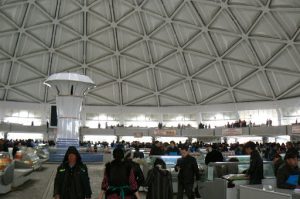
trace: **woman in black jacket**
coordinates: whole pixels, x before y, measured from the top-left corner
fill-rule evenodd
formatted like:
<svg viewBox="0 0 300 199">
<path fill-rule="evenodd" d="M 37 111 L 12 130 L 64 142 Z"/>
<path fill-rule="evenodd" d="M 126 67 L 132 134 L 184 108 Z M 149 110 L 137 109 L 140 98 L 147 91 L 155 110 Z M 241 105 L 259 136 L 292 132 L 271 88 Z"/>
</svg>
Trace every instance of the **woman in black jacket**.
<svg viewBox="0 0 300 199">
<path fill-rule="evenodd" d="M 145 198 L 150 199 L 172 199 L 173 197 L 172 178 L 171 174 L 167 169 L 166 171 L 166 166 L 165 162 L 161 159 L 157 158 L 154 163 L 154 167 L 148 171 L 148 174 L 144 185 L 148 187 L 147 197 Z"/>
<path fill-rule="evenodd" d="M 82 163 L 81 157 L 78 151 L 74 146 L 70 146 L 67 151 L 64 158 L 62 164 L 58 167 L 55 179 L 54 186 L 54 193 L 53 195 L 55 199 L 90 199 L 92 194 L 89 180 L 88 171 L 86 165 Z"/>
</svg>

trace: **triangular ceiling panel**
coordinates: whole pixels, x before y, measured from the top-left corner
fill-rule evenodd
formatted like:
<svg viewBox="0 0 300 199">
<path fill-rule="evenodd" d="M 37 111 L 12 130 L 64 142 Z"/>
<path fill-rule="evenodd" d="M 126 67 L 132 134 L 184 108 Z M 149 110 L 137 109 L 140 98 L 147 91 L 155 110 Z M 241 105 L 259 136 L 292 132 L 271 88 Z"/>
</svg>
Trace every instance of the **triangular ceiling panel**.
<svg viewBox="0 0 300 199">
<path fill-rule="evenodd" d="M 110 106 L 111 104 L 105 102 L 100 100 L 100 99 L 97 98 L 92 96 L 89 96 L 89 93 L 84 99 L 84 101 L 85 105 L 96 106 Z"/>
<path fill-rule="evenodd" d="M 148 95 L 149 95 L 149 93 L 145 91 L 131 86 L 125 83 L 122 84 L 122 89 L 123 103 L 126 104 L 131 102 L 132 101 Z"/>
<path fill-rule="evenodd" d="M 256 93 L 263 96 L 270 97 L 272 96 L 271 90 L 268 87 L 268 83 L 266 79 L 262 73 L 257 73 L 239 85 L 237 88 L 241 89 L 245 91 L 249 91 L 255 93 Z"/>
<path fill-rule="evenodd" d="M 59 52 L 71 58 L 74 58 L 72 59 L 79 61 L 77 62 L 82 62 L 83 58 L 83 43 L 81 42 L 77 42 L 75 43 L 59 49 L 58 52 Z"/>
<path fill-rule="evenodd" d="M 154 91 L 155 90 L 155 86 L 154 84 L 152 70 L 148 70 L 144 71 L 133 76 L 125 80 L 132 83 L 134 83 L 133 84 L 141 86 Z"/>
<path fill-rule="evenodd" d="M 59 14 L 59 18 L 65 17 L 66 16 L 70 14 L 78 11 L 82 9 L 81 8 L 79 4 L 74 1 L 64 0 L 62 0 L 60 5 Z"/>
<path fill-rule="evenodd" d="M 136 102 L 131 104 L 133 106 L 157 106 L 157 101 L 156 97 L 152 97 L 145 99 L 146 100 Z"/>
<path fill-rule="evenodd" d="M 230 10 L 237 20 L 239 24 L 240 24 L 244 31 L 246 33 L 253 24 L 259 15 L 261 11 L 260 11 L 253 9 L 246 9 L 236 8 L 232 7 L 234 8 L 230 8 Z M 256 2 L 254 1 L 246 1 L 249 2 Z"/>
<path fill-rule="evenodd" d="M 78 66 L 75 62 L 71 61 L 68 59 L 66 59 L 66 58 L 56 54 L 54 54 L 53 57 L 51 68 L 51 74 L 57 73 L 60 72 L 67 71 L 67 70 L 75 67 Z"/>
<path fill-rule="evenodd" d="M 97 14 L 98 15 L 105 18 L 107 20 L 111 21 L 111 17 L 109 1 L 98 1 L 95 5 L 90 8 L 90 10 Z"/>
<path fill-rule="evenodd" d="M 271 42 L 260 40 L 251 40 L 253 46 L 262 64 L 263 64 L 269 60 L 272 56 L 284 46 L 284 44 L 280 43 Z"/>
<path fill-rule="evenodd" d="M 198 33 L 200 32 L 200 30 L 196 28 L 192 28 L 184 25 L 174 23 L 173 26 L 180 45 L 182 46 L 187 42 L 194 36 Z"/>
<path fill-rule="evenodd" d="M 88 39 L 92 40 L 90 41 L 95 41 L 109 48 L 114 50 L 115 48 L 114 33 L 112 28 L 109 29 L 98 34 L 94 35 Z"/>
<path fill-rule="evenodd" d="M 281 99 L 291 98 L 295 97 L 299 97 L 300 95 L 300 86 L 297 87 L 289 92 L 285 95 L 280 98 Z"/>
<path fill-rule="evenodd" d="M 213 18 L 221 8 L 220 5 L 207 4 L 198 2 L 194 2 L 194 4 L 204 21 L 205 24 L 207 25 Z"/>
<path fill-rule="evenodd" d="M 222 67 L 219 63 L 215 63 L 205 70 L 196 76 L 196 78 L 210 82 L 212 82 L 221 85 L 226 85 L 226 81 L 225 78 L 224 73 L 221 67 Z"/>
<path fill-rule="evenodd" d="M 143 7 L 142 5 L 143 10 L 149 11 L 159 15 L 164 16 L 164 9 L 162 5 L 160 0 L 152 0 L 150 1 L 143 1 Z"/>
<path fill-rule="evenodd" d="M 201 83 L 197 81 L 193 81 L 193 85 L 195 93 L 197 100 L 198 103 L 206 99 L 211 97 L 216 94 L 222 91 L 224 89 L 220 88 L 211 86 Z"/>
<path fill-rule="evenodd" d="M 233 103 L 232 95 L 228 92 L 226 92 L 226 93 L 217 97 L 213 99 L 208 101 L 209 102 L 203 103 L 206 104 L 220 104 Z"/>
<path fill-rule="evenodd" d="M 97 71 L 91 70 L 87 70 L 86 75 L 90 77 L 94 82 L 97 85 L 101 85 L 112 81 L 113 80 L 101 74 L 96 72 Z"/>
<path fill-rule="evenodd" d="M 112 54 L 112 53 L 101 47 L 91 42 L 87 42 L 87 62 L 93 62 L 98 59 L 106 56 Z"/>
<path fill-rule="evenodd" d="M 128 55 L 132 57 L 145 62 L 149 62 L 149 59 L 147 46 L 145 42 L 139 42 L 138 44 L 132 47 L 125 51 L 124 52 L 125 55 Z"/>
<path fill-rule="evenodd" d="M 34 5 L 28 14 L 27 19 L 25 25 L 26 28 L 39 24 L 50 22 L 52 22 L 51 18 L 50 18 L 42 12 L 35 6 Z"/>
<path fill-rule="evenodd" d="M 27 36 L 23 35 L 22 35 L 21 39 L 20 37 L 18 52 L 18 56 L 26 55 L 32 53 L 41 51 L 46 49 L 43 45 L 37 42 L 31 38 Z"/>
<path fill-rule="evenodd" d="M 21 65 L 17 63 L 14 63 L 11 73 L 12 73 L 11 75 L 10 84 L 14 84 L 20 82 L 27 81 L 25 80 L 30 80 L 38 78 L 40 78 L 41 77 L 35 74 L 35 73 Z"/>
<path fill-rule="evenodd" d="M 292 37 L 296 31 L 297 31 L 300 26 L 300 13 L 298 12 L 273 12 L 273 14 L 276 18 L 277 20 L 286 32 L 288 33 L 289 37 Z"/>
<path fill-rule="evenodd" d="M 233 85 L 239 81 L 246 77 L 257 69 L 249 67 L 248 67 L 240 65 L 235 63 L 229 62 L 224 62 L 223 64 L 227 75 L 231 85 Z"/>
<path fill-rule="evenodd" d="M 182 60 L 182 57 L 178 54 L 173 54 L 175 55 L 171 56 L 167 59 L 159 63 L 159 66 L 167 69 L 181 74 L 186 75 L 187 73 L 185 66 L 184 60 Z"/>
<path fill-rule="evenodd" d="M 10 69 L 11 65 L 11 62 L 4 62 L 6 63 L 1 63 L 0 66 L 0 82 L 6 84 L 6 83 L 8 79 Z"/>
<path fill-rule="evenodd" d="M 24 58 L 20 60 L 26 63 L 31 66 L 38 71 L 45 74 L 46 75 L 48 70 L 49 60 L 49 53 L 43 53 L 45 54 L 40 54 L 38 55 L 25 58 Z"/>
<path fill-rule="evenodd" d="M 90 93 L 92 94 L 96 94 L 94 95 L 99 96 L 103 98 L 113 102 L 114 103 L 119 104 L 119 91 L 118 84 L 116 83 L 112 84 L 111 84 L 103 88 L 96 90 L 92 92 Z"/>
<path fill-rule="evenodd" d="M 83 14 L 82 12 L 80 13 L 75 15 L 71 17 L 69 17 L 61 21 L 61 23 L 65 25 L 75 31 L 80 34 L 83 34 L 83 27 L 81 23 L 78 23 L 78 21 L 83 20 Z"/>
<path fill-rule="evenodd" d="M 126 28 L 134 32 L 141 34 L 143 34 L 143 29 L 138 13 L 135 13 L 133 14 L 128 17 L 127 17 L 119 23 L 118 24 L 118 25 Z"/>
<path fill-rule="evenodd" d="M 195 38 L 192 43 L 188 45 L 185 49 L 210 55 L 214 55 L 212 48 L 213 50 L 213 48 L 211 44 L 208 39 L 209 39 L 209 36 L 207 34 L 203 33 L 201 34 Z"/>
<path fill-rule="evenodd" d="M 271 68 L 280 69 L 286 71 L 296 72 L 300 72 L 300 58 L 299 53 L 296 52 L 292 47 L 288 47 L 287 49 L 280 54 L 269 64 L 267 68 Z"/>
<path fill-rule="evenodd" d="M 269 14 L 264 14 L 260 21 L 257 24 L 250 34 L 254 36 L 271 37 L 271 38 L 284 39 L 285 37 L 285 35 L 280 25 L 276 21 L 272 20 L 271 15 Z"/>
<path fill-rule="evenodd" d="M 243 92 L 235 91 L 234 93 L 235 99 L 236 97 L 237 102 L 245 102 L 260 101 L 265 101 L 265 99 L 263 98 L 261 98 L 257 96 L 250 95 L 245 92 Z"/>
<path fill-rule="evenodd" d="M 204 57 L 198 56 L 194 54 L 189 53 L 185 53 L 184 56 L 188 67 L 189 73 L 193 75 L 194 74 L 206 66 L 214 60 Z"/>
<path fill-rule="evenodd" d="M 124 31 L 120 29 L 118 29 L 117 40 L 118 38 L 118 46 L 120 50 L 124 49 L 125 48 L 131 44 L 138 41 L 142 39 L 142 38 L 132 34 L 126 31 Z"/>
<path fill-rule="evenodd" d="M 223 34 L 219 33 L 214 33 L 212 32 L 211 34 L 215 45 L 220 55 L 221 55 L 235 43 L 241 38 L 237 36 Z"/>
<path fill-rule="evenodd" d="M 118 72 L 117 61 L 115 57 L 113 57 L 115 56 L 108 58 L 104 60 L 97 62 L 91 65 L 91 67 L 96 68 L 96 69 L 104 72 L 114 77 L 118 77 Z"/>
<path fill-rule="evenodd" d="M 227 55 L 224 57 L 227 58 L 240 61 L 242 62 L 249 63 L 253 65 L 254 65 L 258 64 L 256 62 L 255 56 L 252 52 L 246 41 L 244 41 L 242 42 L 229 52 L 228 51 Z"/>
<path fill-rule="evenodd" d="M 156 78 L 159 90 L 160 90 L 173 84 L 181 80 L 183 78 L 176 76 L 172 75 L 166 72 L 165 72 L 158 68 L 158 69 L 155 70 Z"/>
<path fill-rule="evenodd" d="M 1 23 L 0 29 L 0 33 L 3 32 L 17 30 L 17 29 L 14 25 L 9 22 L 4 18 L 1 16 L 0 17 L 0 25 Z"/>
<path fill-rule="evenodd" d="M 173 20 L 183 22 L 189 24 L 198 26 L 200 25 L 196 18 L 193 14 L 192 10 L 188 7 L 188 4 L 185 4 L 180 10 L 174 17 Z"/>
<path fill-rule="evenodd" d="M 169 97 L 161 96 L 159 97 L 160 99 L 160 104 L 163 106 L 183 106 L 187 104 L 180 102 L 176 101 L 173 97 Z"/>
<path fill-rule="evenodd" d="M 169 95 L 169 96 L 173 96 L 179 99 L 192 103 L 193 101 L 193 96 L 191 88 L 188 82 L 184 81 L 186 82 L 183 82 L 177 86 L 170 89 L 164 92 L 165 93 Z"/>
<path fill-rule="evenodd" d="M 27 7 L 28 4 L 26 3 L 22 3 L 24 4 L 20 4 L 13 6 L 3 8 L 5 9 L 0 9 L 1 12 L 15 23 L 19 26 L 21 26 L 23 21 L 24 17 Z"/>
<path fill-rule="evenodd" d="M 94 14 L 87 13 L 87 34 L 89 35 L 106 27 L 110 25 L 106 22 L 93 15 Z"/>
<path fill-rule="evenodd" d="M 9 90 L 8 95 L 7 93 L 7 98 L 6 100 L 10 101 L 25 102 L 36 102 L 36 101 L 32 99 L 19 94 L 19 93 L 12 90 Z"/>
<path fill-rule="evenodd" d="M 123 17 L 129 14 L 130 12 L 134 11 L 134 8 L 121 1 L 114 1 L 113 5 L 114 9 L 114 14 L 116 22 L 117 21 L 119 20 Z"/>
<path fill-rule="evenodd" d="M 45 45 L 50 46 L 51 42 L 53 27 L 53 25 L 45 25 L 40 27 L 27 30 L 27 32 L 37 38 L 45 44 Z"/>
<path fill-rule="evenodd" d="M 165 25 L 165 26 L 154 33 L 151 37 L 153 39 L 163 42 L 165 42 L 171 45 L 176 46 L 176 39 L 174 34 L 173 33 L 172 27 L 169 25 Z"/>
<path fill-rule="evenodd" d="M 160 60 L 170 54 L 176 51 L 176 50 L 168 46 L 160 44 L 161 43 L 152 42 L 151 41 L 150 46 L 152 57 L 154 62 L 156 62 Z"/>
<path fill-rule="evenodd" d="M 54 46 L 55 48 L 67 43 L 71 42 L 72 41 L 80 39 L 80 36 L 73 32 L 72 32 L 69 30 L 61 26 L 58 26 L 56 30 L 56 37 Z"/>
<path fill-rule="evenodd" d="M 165 23 L 165 19 L 164 21 L 163 17 L 154 16 L 146 13 L 141 13 L 143 21 L 146 31 L 147 34 L 149 34 L 153 31 L 157 29 L 158 27 L 164 23 Z"/>
<path fill-rule="evenodd" d="M 14 44 L 16 43 L 18 36 L 18 34 L 16 33 L 14 34 L 12 34 L 0 36 L 0 48 L 8 54 L 13 55 L 15 49 L 15 45 Z"/>
<path fill-rule="evenodd" d="M 239 31 L 237 27 L 234 23 L 230 18 L 230 17 L 226 11 L 222 11 L 213 22 L 210 26 L 210 28 L 215 29 L 225 30 L 226 31 L 235 33 L 239 33 Z"/>
<path fill-rule="evenodd" d="M 228 4 L 233 5 L 237 5 L 235 4 L 242 5 L 255 6 L 259 7 L 261 4 L 257 1 L 240 0 L 229 0 L 228 3 Z"/>
<path fill-rule="evenodd" d="M 165 8 L 168 15 L 171 16 L 176 9 L 183 3 L 183 0 L 171 0 L 173 1 L 166 0 L 162 0 L 163 5 L 164 4 L 164 8 Z M 169 6 L 165 6 L 166 4 Z"/>
<path fill-rule="evenodd" d="M 287 0 L 283 1 L 279 0 L 272 0 L 271 3 L 271 5 L 269 6 L 274 7 L 284 7 L 291 8 L 300 7 L 300 2 L 296 0 Z"/>
<path fill-rule="evenodd" d="M 35 4 L 39 5 L 39 6 L 51 16 L 54 17 L 56 12 L 57 1 L 41 0 L 37 1 L 35 1 Z"/>
<path fill-rule="evenodd" d="M 272 86 L 273 84 L 274 91 L 277 97 L 279 95 L 299 82 L 300 78 L 297 76 L 286 75 L 281 73 L 273 72 L 267 72 L 268 77 L 271 84 Z"/>
<path fill-rule="evenodd" d="M 41 101 L 44 100 L 45 89 L 45 85 L 43 84 L 44 80 L 40 80 L 30 84 L 27 84 L 16 87 L 16 89 L 36 98 Z"/>
<path fill-rule="evenodd" d="M 132 73 L 144 68 L 147 67 L 146 65 L 139 63 L 135 61 L 129 59 L 125 57 L 121 57 L 120 59 L 120 63 L 121 77 L 124 77 L 131 74 Z"/>
</svg>

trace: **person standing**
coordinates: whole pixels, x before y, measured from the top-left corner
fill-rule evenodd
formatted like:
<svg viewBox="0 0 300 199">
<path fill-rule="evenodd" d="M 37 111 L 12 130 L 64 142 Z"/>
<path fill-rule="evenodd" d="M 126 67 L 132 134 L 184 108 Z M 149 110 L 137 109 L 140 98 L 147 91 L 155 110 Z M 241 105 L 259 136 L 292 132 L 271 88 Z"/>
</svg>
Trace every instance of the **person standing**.
<svg viewBox="0 0 300 199">
<path fill-rule="evenodd" d="M 130 165 L 123 160 L 124 156 L 124 151 L 120 148 L 115 148 L 113 152 L 113 156 L 114 160 L 106 164 L 105 167 L 104 175 L 101 187 L 101 191 L 99 195 L 98 199 L 103 199 L 104 195 L 106 199 L 133 199 L 135 196 L 137 199 L 141 199 L 138 192 L 138 185 L 135 177 L 134 172 Z"/>
<path fill-rule="evenodd" d="M 147 194 L 146 199 L 172 199 L 173 197 L 172 177 L 171 173 L 167 170 L 166 171 L 166 166 L 165 162 L 161 159 L 160 158 L 156 158 L 153 168 L 148 171 L 147 177 L 144 186 L 148 187 L 148 191 Z"/>
<path fill-rule="evenodd" d="M 64 157 L 62 164 L 58 167 L 54 183 L 54 193 L 53 195 L 55 199 L 90 199 L 92 194 L 90 184 L 87 166 L 82 162 L 81 157 L 78 151 L 74 146 L 70 146 L 67 151 Z"/>
<path fill-rule="evenodd" d="M 256 149 L 256 146 L 254 142 L 250 141 L 245 144 L 245 151 L 249 156 L 250 154 L 250 166 L 246 173 L 247 176 L 249 176 L 249 184 L 262 184 L 262 179 L 264 178 L 263 173 L 263 161 L 259 153 Z"/>
<path fill-rule="evenodd" d="M 197 181 L 200 180 L 200 175 L 196 159 L 190 155 L 188 150 L 188 146 L 183 146 L 181 149 L 181 154 L 182 158 L 178 159 L 175 167 L 175 171 L 179 171 L 178 176 L 178 191 L 177 198 L 179 199 L 183 199 L 184 192 L 187 195 L 188 199 L 193 199 L 195 198 L 193 190 L 195 178 Z"/>
</svg>

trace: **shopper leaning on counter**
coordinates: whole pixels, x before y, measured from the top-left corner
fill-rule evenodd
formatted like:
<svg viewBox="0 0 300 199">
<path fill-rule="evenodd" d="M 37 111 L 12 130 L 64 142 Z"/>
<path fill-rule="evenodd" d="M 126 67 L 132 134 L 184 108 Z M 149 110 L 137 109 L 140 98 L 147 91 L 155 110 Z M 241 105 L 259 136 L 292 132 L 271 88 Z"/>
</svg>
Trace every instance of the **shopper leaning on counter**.
<svg viewBox="0 0 300 199">
<path fill-rule="evenodd" d="M 280 188 L 287 189 L 291 189 L 300 188 L 299 183 L 299 176 L 300 172 L 298 166 L 298 159 L 296 154 L 294 153 L 287 153 L 285 156 L 285 161 L 279 168 L 277 172 L 277 177 L 276 175 L 277 181 L 277 187 Z"/>
<path fill-rule="evenodd" d="M 245 144 L 245 151 L 249 156 L 250 154 L 250 166 L 246 173 L 249 177 L 249 184 L 262 184 L 262 179 L 264 178 L 263 173 L 263 161 L 259 153 L 256 149 L 256 146 L 254 142 L 250 141 Z"/>
</svg>

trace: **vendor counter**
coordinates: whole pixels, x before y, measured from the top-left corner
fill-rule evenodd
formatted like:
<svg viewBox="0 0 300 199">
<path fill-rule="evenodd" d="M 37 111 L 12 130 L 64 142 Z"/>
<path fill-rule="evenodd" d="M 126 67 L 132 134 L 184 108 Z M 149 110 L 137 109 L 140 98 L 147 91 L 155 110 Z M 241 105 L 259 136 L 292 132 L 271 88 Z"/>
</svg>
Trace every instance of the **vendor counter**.
<svg viewBox="0 0 300 199">
<path fill-rule="evenodd" d="M 242 185 L 240 186 L 239 197 L 240 195 L 239 199 L 254 199 L 252 198 L 259 199 L 300 199 L 300 192 L 295 192 L 294 190 L 284 189 L 280 189 L 275 187 L 277 186 L 267 185 Z"/>
<path fill-rule="evenodd" d="M 218 162 L 216 163 L 210 163 L 207 168 L 205 175 L 206 179 L 202 184 L 199 189 L 200 194 L 201 194 L 203 199 L 210 199 L 214 198 L 223 199 L 240 199 L 239 195 L 240 187 L 249 184 L 248 177 L 244 174 L 243 174 L 245 170 L 249 168 L 249 162 Z M 264 170 L 264 175 L 265 179 L 261 180 L 264 185 L 275 185 L 276 181 L 273 170 L 272 162 L 264 162 L 263 168 Z M 253 199 L 254 197 L 250 197 Z"/>
</svg>

